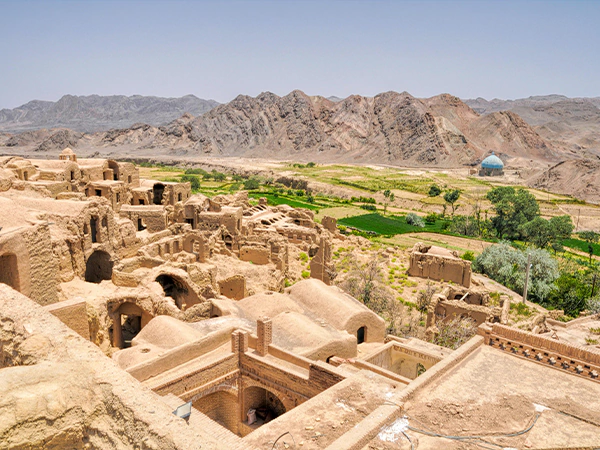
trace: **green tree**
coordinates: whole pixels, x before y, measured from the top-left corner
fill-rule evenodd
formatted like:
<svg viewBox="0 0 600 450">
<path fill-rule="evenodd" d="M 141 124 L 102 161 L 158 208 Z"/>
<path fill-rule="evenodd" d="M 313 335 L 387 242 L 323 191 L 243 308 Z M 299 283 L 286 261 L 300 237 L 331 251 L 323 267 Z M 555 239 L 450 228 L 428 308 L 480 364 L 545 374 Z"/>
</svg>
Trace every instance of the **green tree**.
<svg viewBox="0 0 600 450">
<path fill-rule="evenodd" d="M 245 190 L 254 190 L 259 189 L 260 185 L 260 183 L 259 179 L 255 177 L 251 177 L 244 181 L 243 185 Z"/>
<path fill-rule="evenodd" d="M 507 287 L 519 293 L 523 292 L 528 253 L 531 255 L 531 265 L 529 287 L 528 291 L 531 298 L 539 302 L 543 301 L 555 288 L 554 282 L 560 275 L 557 261 L 545 250 L 532 248 L 525 251 L 515 249 L 506 242 L 488 247 L 476 258 L 473 264 L 473 269 L 488 276 Z"/>
<path fill-rule="evenodd" d="M 460 197 L 461 192 L 457 189 L 449 191 L 447 191 L 444 195 L 444 201 L 451 206 L 452 210 L 452 216 L 454 216 L 454 214 L 456 207 L 456 203 Z"/>
<path fill-rule="evenodd" d="M 385 196 L 384 205 L 384 215 L 386 214 L 388 205 L 389 203 L 393 203 L 395 199 L 395 194 L 388 189 L 383 192 L 384 198 Z"/>
<path fill-rule="evenodd" d="M 184 182 L 190 182 L 191 187 L 192 191 L 197 191 L 201 188 L 199 177 L 196 175 L 185 174 L 181 176 L 181 181 Z"/>
<path fill-rule="evenodd" d="M 569 238 L 574 229 L 570 215 L 553 217 L 549 220 L 544 219 L 539 216 L 520 226 L 519 231 L 526 241 L 540 248 L 545 248 L 552 243 L 553 250 L 561 250 L 561 242 L 565 239 Z"/>
<path fill-rule="evenodd" d="M 494 205 L 496 216 L 491 218 L 492 224 L 499 238 L 505 238 L 513 240 L 522 238 L 522 231 L 521 227 L 528 222 L 539 216 L 539 206 L 534 196 L 528 191 L 521 188 L 516 190 L 512 187 L 503 186 L 494 188 L 487 193 L 486 197 Z"/>
</svg>

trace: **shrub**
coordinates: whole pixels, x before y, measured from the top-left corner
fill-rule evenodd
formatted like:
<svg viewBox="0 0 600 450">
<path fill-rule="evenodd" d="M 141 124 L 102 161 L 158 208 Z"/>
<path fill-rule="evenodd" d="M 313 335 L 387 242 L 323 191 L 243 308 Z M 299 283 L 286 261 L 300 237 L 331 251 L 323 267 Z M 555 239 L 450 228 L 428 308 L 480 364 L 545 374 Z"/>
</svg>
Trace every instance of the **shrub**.
<svg viewBox="0 0 600 450">
<path fill-rule="evenodd" d="M 433 342 L 435 344 L 449 348 L 454 349 L 458 348 L 473 336 L 474 336 L 477 330 L 476 322 L 470 318 L 455 317 L 454 319 L 445 321 L 437 325 L 440 332 L 434 337 Z"/>
<path fill-rule="evenodd" d="M 467 251 L 463 253 L 464 254 L 460 257 L 464 260 L 470 261 L 474 261 L 475 257 L 473 251 Z"/>
<path fill-rule="evenodd" d="M 259 189 L 260 185 L 260 183 L 259 179 L 255 177 L 252 177 L 244 181 L 243 185 L 245 190 L 254 190 Z"/>
<path fill-rule="evenodd" d="M 425 222 L 428 224 L 435 224 L 439 217 L 437 213 L 433 212 L 431 213 L 429 213 L 425 218 Z"/>
<path fill-rule="evenodd" d="M 203 169 L 199 168 L 195 168 L 193 169 L 189 169 L 185 170 L 185 174 L 192 175 L 199 175 L 205 178 L 208 173 Z"/>
<path fill-rule="evenodd" d="M 310 272 L 307 270 L 303 270 L 301 273 L 302 278 L 306 279 L 310 277 Z"/>
<path fill-rule="evenodd" d="M 421 217 L 414 213 L 408 213 L 406 217 L 406 223 L 413 226 L 421 228 L 425 228 L 425 223 Z"/>
<path fill-rule="evenodd" d="M 299 255 L 299 258 L 301 262 L 306 262 L 308 261 L 308 257 L 307 253 L 303 252 L 302 251 Z"/>
<path fill-rule="evenodd" d="M 376 211 L 377 209 L 375 205 L 369 204 L 361 204 L 360 207 L 362 209 L 372 211 Z"/>
<path fill-rule="evenodd" d="M 430 188 L 428 194 L 428 196 L 433 197 L 439 196 L 441 194 L 442 190 L 435 184 L 433 184 Z"/>
</svg>

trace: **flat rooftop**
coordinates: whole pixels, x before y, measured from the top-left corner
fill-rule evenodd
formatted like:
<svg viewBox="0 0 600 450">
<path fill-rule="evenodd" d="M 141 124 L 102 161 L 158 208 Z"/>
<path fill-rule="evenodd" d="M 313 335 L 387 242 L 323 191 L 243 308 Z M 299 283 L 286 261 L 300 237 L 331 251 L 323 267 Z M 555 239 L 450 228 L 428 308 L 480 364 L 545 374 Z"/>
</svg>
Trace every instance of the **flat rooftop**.
<svg viewBox="0 0 600 450">
<path fill-rule="evenodd" d="M 460 436 L 491 435 L 483 438 L 487 443 L 480 441 L 460 441 L 426 435 L 409 429 L 404 429 L 413 442 L 418 442 L 418 449 L 513 448 L 576 448 L 600 447 L 600 383 L 575 376 L 556 369 L 517 357 L 486 345 L 482 345 L 447 374 L 432 382 L 405 404 L 405 413 L 410 427 L 443 435 Z M 371 448 L 389 449 L 410 448 L 408 441 L 401 433 L 396 433 L 394 442 L 386 442 L 377 437 L 370 442 Z M 506 437 L 501 436 L 527 429 L 534 421 L 538 416 L 531 430 L 518 436 Z"/>
</svg>

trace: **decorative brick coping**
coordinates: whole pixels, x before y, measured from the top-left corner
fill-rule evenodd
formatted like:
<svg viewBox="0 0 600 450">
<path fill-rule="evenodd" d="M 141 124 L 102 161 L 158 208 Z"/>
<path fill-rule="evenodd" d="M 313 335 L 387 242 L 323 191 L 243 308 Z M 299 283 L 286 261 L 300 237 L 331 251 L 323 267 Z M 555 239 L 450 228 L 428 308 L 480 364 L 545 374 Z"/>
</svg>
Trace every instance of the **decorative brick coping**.
<svg viewBox="0 0 600 450">
<path fill-rule="evenodd" d="M 583 347 L 498 324 L 494 324 L 491 328 L 487 326 L 481 326 L 478 333 L 485 337 L 487 345 L 492 346 L 511 353 L 516 356 L 542 364 L 582 377 L 596 381 L 600 381 L 598 377 L 600 373 L 600 353 Z"/>
</svg>

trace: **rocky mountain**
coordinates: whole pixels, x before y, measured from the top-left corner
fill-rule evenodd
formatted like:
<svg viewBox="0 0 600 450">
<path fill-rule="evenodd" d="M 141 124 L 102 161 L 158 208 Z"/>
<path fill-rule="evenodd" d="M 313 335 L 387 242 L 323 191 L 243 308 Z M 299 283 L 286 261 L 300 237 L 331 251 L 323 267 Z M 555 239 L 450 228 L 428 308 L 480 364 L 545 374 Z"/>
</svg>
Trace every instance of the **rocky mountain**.
<svg viewBox="0 0 600 450">
<path fill-rule="evenodd" d="M 56 102 L 34 100 L 14 109 L 0 109 L 0 131 L 13 132 L 19 132 L 44 128 L 67 128 L 81 132 L 91 132 L 116 128 L 124 128 L 129 127 L 138 122 L 142 122 L 157 126 L 168 123 L 187 112 L 197 116 L 203 114 L 218 105 L 217 101 L 200 99 L 192 95 L 188 95 L 178 98 L 166 98 L 136 95 L 132 96 L 100 96 L 96 95 L 84 96 L 66 95 Z"/>
<path fill-rule="evenodd" d="M 407 93 L 386 92 L 373 97 L 351 96 L 336 103 L 322 97 L 310 97 L 297 90 L 283 97 L 270 93 L 264 93 L 255 98 L 241 95 L 228 104 L 221 105 L 202 116 L 183 123 L 174 123 L 164 128 L 167 134 L 177 128 L 197 152 L 218 155 L 238 155 L 272 157 L 299 157 L 303 159 L 372 162 L 394 164 L 449 166 L 476 163 L 489 151 L 494 150 L 508 157 L 527 154 L 534 158 L 553 159 L 557 151 L 536 134 L 531 127 L 514 115 L 500 114 L 495 121 L 479 115 L 456 97 L 445 94 L 424 100 L 418 99 Z"/>
<path fill-rule="evenodd" d="M 600 203 L 600 179 L 598 175 L 600 172 L 600 158 L 592 159 L 575 159 L 560 162 L 529 181 L 529 185 L 533 187 L 543 189 L 552 192 L 558 192 L 596 203 Z"/>
<path fill-rule="evenodd" d="M 114 148 L 114 152 L 145 154 L 181 154 L 213 156 L 237 156 L 329 162 L 367 162 L 379 164 L 448 167 L 476 164 L 493 150 L 506 160 L 515 157 L 554 162 L 564 159 L 560 149 L 539 136 L 533 128 L 513 112 L 497 112 L 482 116 L 456 97 L 446 94 L 426 99 L 418 99 L 407 93 L 387 92 L 371 98 L 355 95 L 336 101 L 318 96 L 308 96 L 299 90 L 282 97 L 267 92 L 255 97 L 240 95 L 229 103 L 220 105 L 199 116 L 187 113 L 163 126 L 139 123 L 128 127 L 93 133 L 83 133 L 62 128 L 30 131 L 8 137 L 5 146 L 26 147 L 35 151 L 54 151 L 68 146 L 75 148 Z"/>
<path fill-rule="evenodd" d="M 502 111 L 510 111 L 517 114 L 530 125 L 534 127 L 537 133 L 545 139 L 582 156 L 594 156 L 600 153 L 600 97 L 588 98 L 570 98 L 560 95 L 547 95 L 514 100 L 503 100 L 495 99 L 488 101 L 481 98 L 464 101 L 481 115 L 492 114 Z"/>
</svg>

